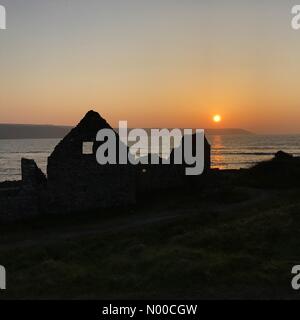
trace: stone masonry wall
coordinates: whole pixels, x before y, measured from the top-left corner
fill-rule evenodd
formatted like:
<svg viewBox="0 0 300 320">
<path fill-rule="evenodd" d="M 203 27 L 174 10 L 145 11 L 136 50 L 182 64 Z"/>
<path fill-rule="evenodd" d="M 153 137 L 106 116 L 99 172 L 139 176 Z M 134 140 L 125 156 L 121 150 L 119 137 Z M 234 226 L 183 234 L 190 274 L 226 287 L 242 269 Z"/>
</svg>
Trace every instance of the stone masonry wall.
<svg viewBox="0 0 300 320">
<path fill-rule="evenodd" d="M 33 160 L 22 159 L 21 163 L 22 173 L 22 181 L 7 183 L 2 183 L 0 186 L 0 222 L 14 221 L 17 220 L 24 219 L 29 216 L 39 215 L 41 212 L 41 197 L 42 193 L 45 188 L 46 179 L 44 175 Z"/>
</svg>

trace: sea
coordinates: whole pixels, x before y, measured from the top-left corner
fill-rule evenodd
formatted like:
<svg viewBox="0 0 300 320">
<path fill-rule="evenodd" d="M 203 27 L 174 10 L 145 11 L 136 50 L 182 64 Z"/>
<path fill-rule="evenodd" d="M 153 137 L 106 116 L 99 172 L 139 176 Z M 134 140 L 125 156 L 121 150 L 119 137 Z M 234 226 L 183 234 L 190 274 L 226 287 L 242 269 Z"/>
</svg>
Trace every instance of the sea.
<svg viewBox="0 0 300 320">
<path fill-rule="evenodd" d="M 296 156 L 300 156 L 300 135 L 212 135 L 207 137 L 212 147 L 212 167 L 222 169 L 233 169 L 248 168 L 261 161 L 271 159 L 277 151 L 281 150 L 287 152 Z M 60 139 L 25 139 L 23 140 L 0 140 L 0 182 L 17 180 L 21 179 L 21 157 L 35 160 L 44 173 L 46 173 L 47 163 L 47 159 Z"/>
</svg>

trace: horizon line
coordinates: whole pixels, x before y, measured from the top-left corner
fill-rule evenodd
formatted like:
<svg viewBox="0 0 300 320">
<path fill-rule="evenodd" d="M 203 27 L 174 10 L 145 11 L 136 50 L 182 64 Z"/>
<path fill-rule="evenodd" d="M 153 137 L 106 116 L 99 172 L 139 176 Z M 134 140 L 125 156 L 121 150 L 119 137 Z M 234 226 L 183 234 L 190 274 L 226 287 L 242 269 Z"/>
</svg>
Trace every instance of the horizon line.
<svg viewBox="0 0 300 320">
<path fill-rule="evenodd" d="M 167 127 L 169 128 L 157 127 L 144 127 L 141 129 L 191 129 L 195 130 L 196 129 L 202 129 L 206 131 L 209 130 L 215 130 L 213 131 L 222 130 L 242 130 L 247 132 L 251 135 L 300 135 L 300 132 L 286 132 L 282 133 L 274 132 L 264 132 L 254 131 L 242 128 L 236 127 L 232 127 L 212 128 L 188 128 L 184 127 L 178 128 Z M 0 125 L 14 126 L 32 126 L 41 127 L 45 126 L 52 127 L 69 128 L 73 128 L 77 126 L 75 125 L 71 125 L 51 124 L 46 124 L 48 123 L 43 124 L 23 123 L 7 123 L 3 122 L 5 123 L 0 123 Z M 138 127 L 131 127 L 127 129 L 133 129 Z M 112 129 L 116 129 L 118 128 L 114 128 Z"/>
</svg>

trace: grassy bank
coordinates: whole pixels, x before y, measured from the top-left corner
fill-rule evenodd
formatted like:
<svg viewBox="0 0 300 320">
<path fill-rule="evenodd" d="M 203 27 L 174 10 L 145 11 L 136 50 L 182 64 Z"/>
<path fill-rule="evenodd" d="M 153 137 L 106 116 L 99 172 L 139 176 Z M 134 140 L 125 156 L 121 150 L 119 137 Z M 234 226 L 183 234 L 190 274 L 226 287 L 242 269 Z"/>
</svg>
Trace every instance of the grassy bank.
<svg viewBox="0 0 300 320">
<path fill-rule="evenodd" d="M 229 186 L 220 188 L 213 187 L 203 190 L 171 193 L 158 196 L 150 201 L 143 200 L 137 208 L 122 212 L 111 211 L 88 213 L 74 217 L 70 216 L 45 218 L 17 225 L 1 227 L 0 263 L 6 267 L 8 275 L 7 291 L 0 293 L 0 298 L 292 298 L 296 298 L 300 295 L 291 290 L 291 267 L 300 263 L 300 202 L 298 189 L 282 190 L 263 190 L 246 187 L 235 187 Z"/>
</svg>

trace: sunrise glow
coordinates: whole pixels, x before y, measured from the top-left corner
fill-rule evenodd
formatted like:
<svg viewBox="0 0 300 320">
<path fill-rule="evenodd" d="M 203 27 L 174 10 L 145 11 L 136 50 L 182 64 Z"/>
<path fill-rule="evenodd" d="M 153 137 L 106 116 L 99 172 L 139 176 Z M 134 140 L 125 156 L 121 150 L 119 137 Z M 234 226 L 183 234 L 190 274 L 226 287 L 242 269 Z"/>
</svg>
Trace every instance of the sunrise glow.
<svg viewBox="0 0 300 320">
<path fill-rule="evenodd" d="M 214 115 L 213 117 L 213 121 L 216 123 L 218 123 L 222 121 L 222 117 L 219 115 Z"/>
</svg>

